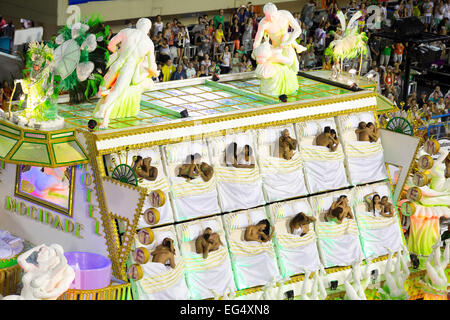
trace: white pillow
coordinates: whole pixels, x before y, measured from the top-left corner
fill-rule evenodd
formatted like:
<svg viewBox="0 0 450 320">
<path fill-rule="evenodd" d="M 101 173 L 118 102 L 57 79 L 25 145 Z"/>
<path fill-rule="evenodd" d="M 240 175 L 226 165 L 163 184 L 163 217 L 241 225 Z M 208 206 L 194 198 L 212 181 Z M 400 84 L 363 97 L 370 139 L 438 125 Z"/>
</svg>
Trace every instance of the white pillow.
<svg viewBox="0 0 450 320">
<path fill-rule="evenodd" d="M 316 122 L 312 121 L 308 121 L 310 122 L 303 122 L 298 124 L 299 128 L 299 132 L 302 137 L 312 136 L 316 136 L 318 134 L 319 128 Z"/>
<path fill-rule="evenodd" d="M 375 119 L 373 113 L 371 112 L 366 112 L 364 113 L 360 113 L 359 116 L 360 121 L 363 121 L 367 123 L 370 122 L 375 123 Z"/>
<path fill-rule="evenodd" d="M 387 185 L 378 185 L 373 188 L 375 193 L 376 192 L 381 196 L 379 197 L 388 196 L 388 198 L 390 194 L 389 189 Z"/>
<path fill-rule="evenodd" d="M 318 123 L 320 130 L 319 134 L 323 132 L 325 127 L 330 127 L 330 129 L 336 129 L 336 126 L 334 121 L 330 120 L 323 120 Z"/>
<path fill-rule="evenodd" d="M 306 200 L 301 200 L 303 201 L 300 201 L 292 203 L 293 213 L 292 211 L 292 216 L 293 216 L 301 212 L 305 213 L 305 214 L 309 215 L 311 211 L 310 207 Z"/>
<path fill-rule="evenodd" d="M 253 225 L 255 225 L 262 220 L 267 219 L 267 217 L 265 213 L 261 208 L 260 210 L 256 210 L 252 211 L 249 213 L 252 226 Z"/>
<path fill-rule="evenodd" d="M 248 227 L 250 223 L 248 217 L 246 213 L 240 213 L 242 214 L 237 214 L 236 213 L 235 218 L 237 222 L 237 228 L 246 228 Z"/>
<path fill-rule="evenodd" d="M 184 242 L 190 241 L 198 238 L 202 233 L 202 229 L 200 224 L 198 223 L 194 223 L 196 224 L 187 225 L 183 226 L 183 231 L 182 233 Z"/>
<path fill-rule="evenodd" d="M 347 122 L 346 129 L 356 129 L 358 126 L 360 122 L 360 118 L 356 115 L 351 114 L 347 116 Z"/>
<path fill-rule="evenodd" d="M 219 232 L 220 230 L 218 223 L 216 220 L 205 220 L 207 221 L 202 221 L 201 226 L 202 224 L 202 233 L 207 227 L 211 228 L 212 232 Z"/>
<path fill-rule="evenodd" d="M 169 231 L 156 231 L 154 230 L 156 241 L 154 242 L 155 246 L 158 245 L 162 244 L 162 241 L 166 238 L 168 238 L 172 239 L 176 244 L 176 240 L 177 240 L 173 232 Z"/>
</svg>

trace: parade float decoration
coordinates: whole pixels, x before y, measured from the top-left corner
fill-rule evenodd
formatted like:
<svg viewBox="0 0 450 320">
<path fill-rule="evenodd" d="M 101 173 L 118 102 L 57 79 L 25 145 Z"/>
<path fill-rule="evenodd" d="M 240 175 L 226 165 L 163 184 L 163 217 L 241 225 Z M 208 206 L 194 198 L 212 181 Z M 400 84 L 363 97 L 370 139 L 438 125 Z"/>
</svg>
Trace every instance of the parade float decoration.
<svg viewBox="0 0 450 320">
<path fill-rule="evenodd" d="M 97 95 L 99 86 L 102 84 L 107 62 L 109 58 L 109 51 L 106 49 L 111 32 L 109 26 L 105 25 L 101 17 L 92 15 L 89 19 L 85 18 L 83 22 L 78 22 L 66 25 L 58 31 L 58 36 L 48 45 L 55 50 L 55 78 L 58 88 L 61 92 L 68 92 L 70 96 L 70 102 L 75 103 L 79 103 L 88 100 Z"/>
<path fill-rule="evenodd" d="M 31 249 L 22 254 L 18 258 L 18 263 L 24 271 L 22 281 L 23 287 L 20 295 L 13 295 L 4 297 L 3 300 L 55 300 L 69 288 L 75 278 L 75 272 L 72 267 L 68 265 L 67 260 L 64 255 L 63 248 L 57 244 L 53 244 L 49 246 L 41 245 Z"/>
<path fill-rule="evenodd" d="M 437 241 L 432 247 L 432 251 L 428 258 L 426 262 L 426 269 L 427 273 L 424 279 L 419 282 L 423 285 L 424 295 L 424 300 L 447 300 L 448 286 L 448 280 L 445 269 L 449 263 L 450 253 L 450 241 L 446 239 L 445 244 L 446 244 L 442 260 L 441 255 L 440 241 Z"/>
<path fill-rule="evenodd" d="M 393 267 L 393 260 L 394 252 L 388 248 L 389 255 L 385 270 L 385 276 L 386 280 L 384 285 L 382 288 L 378 288 L 378 292 L 380 293 L 383 300 L 405 300 L 410 299 L 405 289 L 405 283 L 410 274 L 407 258 L 408 254 L 407 248 L 403 246 L 402 250 L 396 251 L 396 261 Z"/>
<path fill-rule="evenodd" d="M 278 10 L 276 6 L 271 3 L 267 3 L 263 8 L 265 16 L 259 23 L 253 46 L 254 51 L 253 56 L 257 62 L 256 75 L 261 79 L 260 88 L 260 92 L 264 94 L 272 96 L 289 95 L 295 94 L 298 88 L 298 84 L 296 77 L 299 67 L 299 63 L 296 52 L 300 53 L 307 49 L 297 44 L 296 39 L 301 35 L 301 29 L 296 19 L 294 19 L 291 13 L 285 10 Z M 292 31 L 288 32 L 290 27 Z M 261 43 L 264 38 L 265 42 Z M 269 43 L 270 38 L 271 44 Z"/>
<path fill-rule="evenodd" d="M 355 261 L 352 265 L 352 269 L 346 278 L 344 284 L 346 294 L 345 295 L 344 299 L 349 300 L 367 300 L 366 294 L 365 292 L 369 284 L 370 280 L 370 275 L 369 268 L 370 270 L 371 261 L 375 257 L 371 256 L 366 259 L 366 264 L 362 273 L 361 268 L 361 261 Z"/>
<path fill-rule="evenodd" d="M 346 19 L 341 10 L 336 14 L 339 19 L 341 26 L 342 34 L 335 33 L 335 39 L 330 43 L 329 48 L 331 48 L 333 57 L 335 62 L 334 67 L 337 71 L 336 80 L 343 71 L 343 62 L 347 59 L 352 59 L 360 55 L 360 65 L 358 75 L 361 73 L 362 61 L 363 55 L 367 54 L 367 42 L 368 38 L 364 32 L 359 32 L 358 20 L 363 14 L 359 11 L 355 13 L 346 25 Z"/>
<path fill-rule="evenodd" d="M 408 179 L 406 189 L 407 189 L 406 198 L 398 203 L 404 208 L 403 213 L 408 215 L 410 220 L 410 228 L 408 242 L 408 248 L 410 252 L 426 256 L 432 253 L 433 244 L 440 238 L 440 217 L 450 218 L 450 214 L 450 180 L 445 177 L 446 166 L 445 161 L 447 154 L 444 149 L 440 150 L 438 141 L 429 138 L 424 144 L 417 156 L 417 168 L 412 176 Z M 412 212 L 407 214 L 409 207 Z"/>
<path fill-rule="evenodd" d="M 156 77 L 160 74 L 156 67 L 154 47 L 153 43 L 148 36 L 151 26 L 151 21 L 146 18 L 140 18 L 136 25 L 136 29 L 127 28 L 122 30 L 109 41 L 108 48 L 112 53 L 107 64 L 108 70 L 104 78 L 105 82 L 101 89 L 100 93 L 101 97 L 94 112 L 94 117 L 103 119 L 100 128 L 104 128 L 108 127 L 109 119 L 133 117 L 139 113 L 141 96 L 143 92 L 154 88 L 152 77 Z M 120 49 L 116 48 L 120 45 Z"/>
</svg>

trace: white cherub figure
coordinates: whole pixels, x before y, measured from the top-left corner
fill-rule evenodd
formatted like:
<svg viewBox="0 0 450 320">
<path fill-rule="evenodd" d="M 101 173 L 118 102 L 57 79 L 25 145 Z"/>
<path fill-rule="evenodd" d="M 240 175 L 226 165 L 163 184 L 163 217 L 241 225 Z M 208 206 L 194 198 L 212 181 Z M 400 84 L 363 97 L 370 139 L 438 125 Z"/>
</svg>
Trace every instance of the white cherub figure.
<svg viewBox="0 0 450 320">
<path fill-rule="evenodd" d="M 408 252 L 406 247 L 402 244 L 402 250 L 397 251 L 397 260 L 393 271 L 392 268 L 392 264 L 393 256 L 394 252 L 388 248 L 385 248 L 388 250 L 389 254 L 388 260 L 386 264 L 385 273 L 386 283 L 384 289 L 380 288 L 377 290 L 381 293 L 388 299 L 407 299 L 408 296 L 404 286 L 404 284 L 410 273 L 407 261 Z"/>
<path fill-rule="evenodd" d="M 75 273 L 72 267 L 68 265 L 67 260 L 64 255 L 63 248 L 57 244 L 53 244 L 49 246 L 41 245 L 29 250 L 18 257 L 18 264 L 24 269 L 24 275 L 22 279 L 23 288 L 20 296 L 14 295 L 5 297 L 4 300 L 55 300 L 62 294 L 69 289 L 75 277 Z"/>
</svg>

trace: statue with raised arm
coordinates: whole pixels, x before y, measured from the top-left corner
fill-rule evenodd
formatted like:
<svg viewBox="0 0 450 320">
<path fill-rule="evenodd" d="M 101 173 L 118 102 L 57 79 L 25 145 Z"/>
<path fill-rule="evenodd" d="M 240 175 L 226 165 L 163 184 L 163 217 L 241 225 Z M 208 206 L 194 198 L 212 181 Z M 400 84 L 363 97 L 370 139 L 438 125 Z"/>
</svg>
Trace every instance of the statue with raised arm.
<svg viewBox="0 0 450 320">
<path fill-rule="evenodd" d="M 321 265 L 320 270 L 316 270 L 314 274 L 313 279 L 310 279 L 310 273 L 312 272 L 303 267 L 304 279 L 302 285 L 301 292 L 300 296 L 301 300 L 326 300 L 327 294 L 324 283 L 326 282 L 327 273 L 324 269 L 323 265 Z M 312 282 L 311 288 L 308 284 Z"/>
<path fill-rule="evenodd" d="M 131 117 L 139 113 L 140 107 L 141 94 L 145 91 L 152 89 L 154 85 L 152 77 L 157 77 L 159 74 L 155 60 L 154 45 L 148 35 L 151 28 L 151 21 L 146 18 L 140 18 L 136 25 L 136 29 L 127 28 L 120 31 L 117 35 L 113 37 L 109 43 L 108 48 L 113 53 L 110 57 L 107 65 L 108 70 L 104 78 L 104 83 L 100 90 L 100 99 L 94 111 L 94 117 L 103 119 L 100 128 L 107 128 L 110 119 Z M 117 50 L 118 44 L 121 47 Z"/>
<path fill-rule="evenodd" d="M 367 300 L 365 292 L 368 286 L 370 279 L 370 266 L 374 257 L 373 255 L 366 258 L 366 265 L 363 273 L 361 270 L 361 264 L 362 260 L 356 260 L 352 265 L 352 270 L 347 277 L 344 282 L 346 292 L 345 299 L 352 300 Z M 350 282 L 353 277 L 353 286 Z"/>
<path fill-rule="evenodd" d="M 296 76 L 299 69 L 299 63 L 296 52 L 299 53 L 307 49 L 296 43 L 296 39 L 301 35 L 301 28 L 296 20 L 291 13 L 285 10 L 278 10 L 276 6 L 271 3 L 267 3 L 263 8 L 265 17 L 260 21 L 253 46 L 254 51 L 253 55 L 257 61 L 258 65 L 263 64 L 263 68 L 257 68 L 256 73 L 261 80 L 260 92 L 268 95 L 277 96 L 284 94 L 288 95 L 293 94 L 298 90 L 298 82 Z M 294 31 L 288 32 L 289 28 Z M 261 43 L 264 37 L 265 42 Z M 269 38 L 271 42 L 269 45 Z"/>
<path fill-rule="evenodd" d="M 57 244 L 53 244 L 49 246 L 41 245 L 29 250 L 18 257 L 18 263 L 24 271 L 22 279 L 23 288 L 20 296 L 14 295 L 5 297 L 4 300 L 55 300 L 66 291 L 68 290 L 75 277 L 75 273 L 72 267 L 68 264 L 64 254 L 63 248 Z"/>
</svg>

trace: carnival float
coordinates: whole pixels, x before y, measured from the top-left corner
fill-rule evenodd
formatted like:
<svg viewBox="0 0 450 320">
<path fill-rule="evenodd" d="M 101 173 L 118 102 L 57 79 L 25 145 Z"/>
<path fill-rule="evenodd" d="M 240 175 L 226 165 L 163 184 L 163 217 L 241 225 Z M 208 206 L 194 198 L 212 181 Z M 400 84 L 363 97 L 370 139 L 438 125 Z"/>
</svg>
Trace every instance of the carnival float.
<svg viewBox="0 0 450 320">
<path fill-rule="evenodd" d="M 0 115 L 0 294 L 8 299 L 116 300 L 209 299 L 387 300 L 422 299 L 447 299 L 449 243 L 441 240 L 442 219 L 449 218 L 448 146 L 419 134 L 419 125 L 405 129 L 408 120 L 396 106 L 377 94 L 377 83 L 363 76 L 357 78 L 342 69 L 343 60 L 364 54 L 361 44 L 368 39 L 354 27 L 355 17 L 347 23 L 340 15 L 343 32 L 332 44 L 336 73 L 325 71 L 298 72 L 297 52 L 305 50 L 294 42 L 302 30 L 291 14 L 268 2 L 258 29 L 253 54 L 258 65 L 255 72 L 155 83 L 151 78 L 157 76 L 153 44 L 147 35 L 151 27 L 150 19 L 139 19 L 135 29 L 124 29 L 113 37 L 98 16 L 63 27 L 52 43 L 35 43 L 30 46 L 24 78 L 15 84 L 22 87 L 23 95 L 9 103 L 9 109 Z"/>
</svg>

